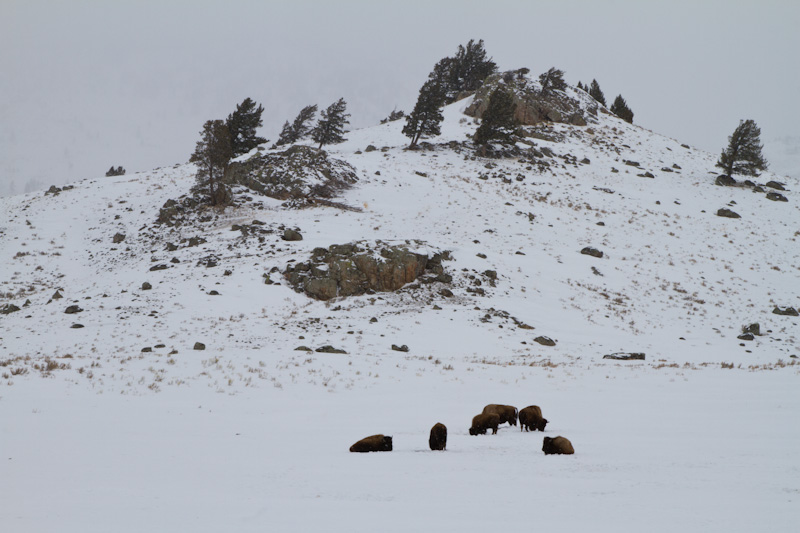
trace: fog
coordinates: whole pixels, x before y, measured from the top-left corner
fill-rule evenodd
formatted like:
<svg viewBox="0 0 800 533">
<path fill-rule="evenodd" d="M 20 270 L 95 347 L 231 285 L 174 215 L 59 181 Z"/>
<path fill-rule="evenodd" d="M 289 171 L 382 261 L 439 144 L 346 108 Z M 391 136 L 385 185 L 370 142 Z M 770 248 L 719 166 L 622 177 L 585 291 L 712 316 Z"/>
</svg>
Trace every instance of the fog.
<svg viewBox="0 0 800 533">
<path fill-rule="evenodd" d="M 501 69 L 529 67 L 534 75 L 555 66 L 564 70 L 569 83 L 598 81 L 609 103 L 621 93 L 635 114 L 633 123 L 714 153 L 721 151 L 740 119 L 754 119 L 761 128 L 765 154 L 774 171 L 800 178 L 800 130 L 797 126 L 800 79 L 795 56 L 800 47 L 800 3 L 792 1 L 548 1 L 336 1 L 131 1 L 75 0 L 71 1 L 1 0 L 0 15 L 0 196 L 103 175 L 110 166 L 123 165 L 129 173 L 188 161 L 205 120 L 225 117 L 247 96 L 264 105 L 262 136 L 275 141 L 285 119 L 291 120 L 303 106 L 314 103 L 323 108 L 342 96 L 347 102 L 353 128 L 376 124 L 394 109 L 410 110 L 432 65 L 471 39 L 483 39 L 488 52 Z"/>
</svg>

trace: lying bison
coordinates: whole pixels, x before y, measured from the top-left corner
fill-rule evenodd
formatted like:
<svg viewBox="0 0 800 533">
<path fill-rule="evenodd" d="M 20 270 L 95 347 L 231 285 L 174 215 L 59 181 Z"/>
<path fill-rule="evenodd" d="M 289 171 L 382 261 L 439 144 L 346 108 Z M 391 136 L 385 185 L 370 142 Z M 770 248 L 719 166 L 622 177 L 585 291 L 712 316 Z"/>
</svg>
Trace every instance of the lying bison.
<svg viewBox="0 0 800 533">
<path fill-rule="evenodd" d="M 493 429 L 492 434 L 496 434 L 500 420 L 500 416 L 495 413 L 484 413 L 475 416 L 472 421 L 472 426 L 469 430 L 470 435 L 486 434 L 486 430 L 489 428 Z"/>
<path fill-rule="evenodd" d="M 544 431 L 546 424 L 548 423 L 547 419 L 543 418 L 541 410 L 539 406 L 532 405 L 521 409 L 518 416 L 521 430 L 530 431 L 536 431 L 534 430 Z"/>
<path fill-rule="evenodd" d="M 494 404 L 489 404 L 482 410 L 483 414 L 496 413 L 500 418 L 500 423 L 508 422 L 511 425 L 517 426 L 517 410 L 514 406 Z"/>
<path fill-rule="evenodd" d="M 392 451 L 392 437 L 379 434 L 377 435 L 369 436 L 357 442 L 349 448 L 349 452 L 359 452 L 361 453 L 366 452 Z"/>
<path fill-rule="evenodd" d="M 574 454 L 574 448 L 569 440 L 560 436 L 554 438 L 544 437 L 542 449 L 545 455 L 556 454 Z"/>
<path fill-rule="evenodd" d="M 437 422 L 432 428 L 430 432 L 429 445 L 431 450 L 445 450 L 447 438 L 447 429 L 445 425 Z"/>
</svg>

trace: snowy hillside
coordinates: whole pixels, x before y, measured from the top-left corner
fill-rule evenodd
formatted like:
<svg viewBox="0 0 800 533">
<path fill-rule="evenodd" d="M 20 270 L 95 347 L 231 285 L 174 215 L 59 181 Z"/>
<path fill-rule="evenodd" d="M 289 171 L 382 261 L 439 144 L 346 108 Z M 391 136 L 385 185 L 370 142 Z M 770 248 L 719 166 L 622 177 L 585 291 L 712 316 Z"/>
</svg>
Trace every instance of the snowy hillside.
<svg viewBox="0 0 800 533">
<path fill-rule="evenodd" d="M 769 522 L 771 530 L 793 531 L 800 499 L 798 317 L 774 314 L 773 309 L 800 308 L 800 198 L 797 184 L 767 173 L 756 181 L 784 180 L 788 202 L 774 202 L 748 188 L 715 186 L 715 157 L 602 112 L 587 127 L 552 123 L 529 140 L 540 155 L 535 163 L 518 158 L 482 159 L 462 144 L 477 122 L 461 113 L 470 100 L 447 106 L 441 134 L 429 149 L 407 152 L 402 120 L 349 133 L 347 142 L 324 149 L 357 169 L 358 183 L 335 199 L 353 210 L 333 207 L 287 208 L 279 201 L 238 190 L 239 206 L 208 212 L 189 225 L 156 225 L 160 207 L 188 192 L 195 180 L 193 164 L 77 183 L 55 194 L 29 194 L 0 200 L 0 307 L 13 303 L 21 310 L 0 316 L 1 515 L 17 531 L 177 531 L 413 530 L 431 525 L 442 531 L 469 531 L 482 527 L 565 527 L 569 530 L 752 531 Z M 319 301 L 294 291 L 281 274 L 289 264 L 308 260 L 315 248 L 354 242 L 404 244 L 421 253 L 449 251 L 453 259 L 442 263 L 453 282 L 414 283 L 396 292 Z M 541 435 L 503 426 L 496 436 L 468 436 L 469 421 L 486 403 L 539 404 L 550 422 L 544 435 L 566 435 L 577 448 L 574 457 L 544 457 Z M 392 454 L 348 454 L 352 442 L 377 432 L 395 436 Z M 436 421 L 447 424 L 450 437 L 445 453 L 427 451 L 427 432 Z M 603 355 L 644 352 L 645 361 L 603 360 Z M 761 332 L 750 340 L 739 339 L 745 327 L 758 322 Z M 282 241 L 284 228 L 298 229 L 304 240 Z M 742 218 L 717 217 L 720 208 L 735 210 Z M 587 246 L 602 252 L 602 258 L 580 253 Z M 325 345 L 347 353 L 317 353 Z"/>
</svg>

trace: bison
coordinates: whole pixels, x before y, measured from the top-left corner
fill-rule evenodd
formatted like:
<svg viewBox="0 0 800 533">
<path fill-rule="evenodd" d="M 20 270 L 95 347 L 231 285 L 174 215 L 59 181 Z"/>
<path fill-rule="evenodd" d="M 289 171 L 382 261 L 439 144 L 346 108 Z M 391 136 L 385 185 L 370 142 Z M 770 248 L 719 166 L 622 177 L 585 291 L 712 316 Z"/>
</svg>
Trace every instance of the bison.
<svg viewBox="0 0 800 533">
<path fill-rule="evenodd" d="M 574 454 L 574 448 L 569 440 L 560 436 L 554 438 L 544 437 L 542 449 L 545 455 L 556 454 Z"/>
<path fill-rule="evenodd" d="M 500 423 L 508 422 L 511 425 L 517 426 L 517 410 L 514 406 L 494 404 L 489 404 L 482 410 L 483 414 L 496 413 L 500 418 Z"/>
<path fill-rule="evenodd" d="M 430 432 L 429 445 L 431 450 L 445 450 L 447 438 L 447 429 L 445 425 L 437 422 L 432 428 Z"/>
<path fill-rule="evenodd" d="M 486 434 L 486 430 L 489 428 L 493 429 L 492 434 L 496 434 L 500 420 L 500 416 L 495 413 L 485 413 L 474 416 L 472 422 L 472 426 L 469 430 L 470 435 Z"/>
<path fill-rule="evenodd" d="M 367 452 L 392 451 L 392 437 L 379 434 L 377 435 L 369 436 L 357 442 L 350 447 L 349 451 L 362 453 Z"/>
<path fill-rule="evenodd" d="M 534 430 L 544 431 L 545 427 L 548 422 L 547 419 L 543 418 L 541 410 L 539 406 L 531 405 L 520 410 L 518 416 L 521 430 L 530 431 L 536 431 Z"/>
</svg>

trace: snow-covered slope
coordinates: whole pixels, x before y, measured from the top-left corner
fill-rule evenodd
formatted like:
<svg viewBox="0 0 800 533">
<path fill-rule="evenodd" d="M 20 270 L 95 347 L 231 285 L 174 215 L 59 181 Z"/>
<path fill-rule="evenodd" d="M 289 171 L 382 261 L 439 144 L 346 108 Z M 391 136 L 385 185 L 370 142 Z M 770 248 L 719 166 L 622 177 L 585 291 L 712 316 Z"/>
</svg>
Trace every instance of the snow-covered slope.
<svg viewBox="0 0 800 533">
<path fill-rule="evenodd" d="M 625 524 L 661 531 L 705 529 L 710 523 L 747 532 L 765 520 L 786 532 L 798 499 L 797 422 L 798 317 L 773 315 L 775 306 L 800 308 L 800 215 L 797 183 L 786 183 L 788 202 L 773 202 L 747 188 L 715 186 L 714 157 L 601 112 L 597 124 L 581 127 L 552 124 L 546 133 L 561 142 L 530 139 L 544 156 L 533 163 L 518 158 L 482 159 L 460 144 L 477 126 L 461 112 L 469 101 L 449 105 L 433 150 L 407 151 L 400 121 L 348 133 L 348 141 L 325 150 L 357 168 L 360 182 L 336 199 L 361 211 L 322 207 L 291 209 L 261 196 L 207 216 L 198 226 L 167 227 L 154 224 L 162 204 L 187 192 L 195 178 L 192 164 L 79 183 L 55 195 L 38 193 L 0 200 L 0 306 L 11 302 L 22 309 L 0 317 L 0 410 L 3 458 L 0 515 L 14 517 L 21 530 L 136 530 L 159 523 L 162 530 L 261 530 L 274 519 L 278 530 L 317 529 L 341 518 L 341 530 L 407 530 L 434 521 L 440 530 L 470 530 L 475 525 L 598 527 L 597 516 L 621 524 L 613 506 L 632 501 Z M 454 283 L 413 286 L 399 291 L 320 302 L 293 291 L 280 274 L 290 262 L 307 260 L 314 248 L 357 241 L 407 243 L 420 250 L 450 250 L 454 259 L 444 264 Z M 493 437 L 468 437 L 470 417 L 492 402 L 540 405 L 551 423 L 546 434 L 570 436 L 578 452 L 571 463 L 541 455 L 541 437 L 508 429 Z M 64 477 L 78 474 L 77 489 L 56 507 L 62 523 L 22 503 L 51 481 L 54 492 L 71 486 Z M 394 434 L 396 454 L 349 457 L 347 447 L 361 437 L 379 432 Z M 428 430 L 437 420 L 447 423 L 451 436 L 445 458 L 404 452 L 425 450 Z M 646 361 L 604 361 L 603 354 L 644 351 Z M 86 506 L 97 490 L 104 510 L 91 523 Z M 263 221 L 261 239 L 231 227 Z M 31 438 L 64 441 L 69 453 L 31 442 Z M 753 322 L 763 333 L 749 342 L 736 337 Z M 303 241 L 281 241 L 284 227 L 300 229 Z M 328 345 L 347 351 L 345 355 L 298 351 Z M 726 514 L 725 499 L 756 507 Z M 723 206 L 738 212 L 739 220 L 715 216 Z M 587 246 L 603 251 L 602 259 L 579 253 Z M 679 523 L 667 508 L 689 507 Z M 751 501 L 756 489 L 769 495 L 761 503 Z M 527 503 L 541 510 L 541 516 L 519 508 Z M 551 338 L 557 345 L 544 347 L 534 338 Z M 145 513 L 154 520 L 120 520 Z M 149 489 L 163 502 L 144 501 Z M 696 500 L 717 493 L 704 507 Z M 190 247 L 192 236 L 206 241 Z"/>
</svg>

